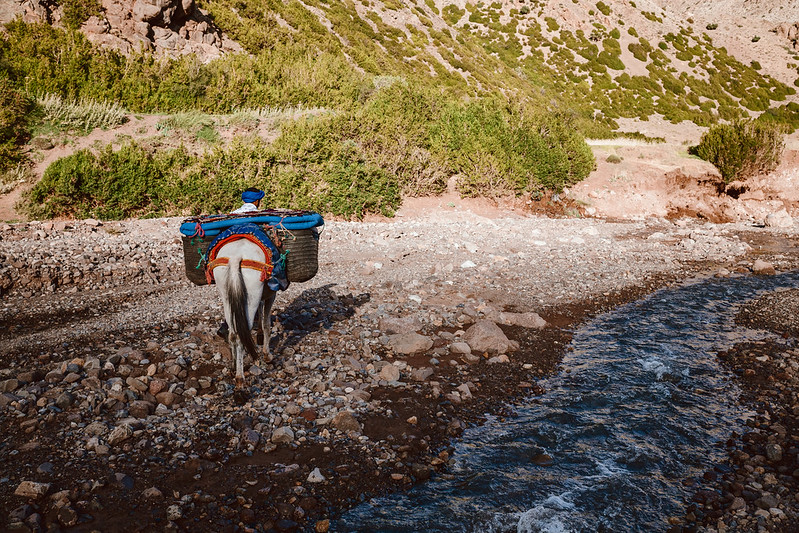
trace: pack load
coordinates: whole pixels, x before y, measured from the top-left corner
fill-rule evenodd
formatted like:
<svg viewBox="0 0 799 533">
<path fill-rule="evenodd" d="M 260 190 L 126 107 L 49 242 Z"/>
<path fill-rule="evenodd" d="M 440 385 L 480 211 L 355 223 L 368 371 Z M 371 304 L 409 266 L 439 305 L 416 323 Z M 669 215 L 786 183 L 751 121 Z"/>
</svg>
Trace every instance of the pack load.
<svg viewBox="0 0 799 533">
<path fill-rule="evenodd" d="M 271 263 L 274 267 L 271 276 L 275 285 L 284 285 L 285 281 L 298 283 L 307 281 L 314 277 L 318 269 L 318 250 L 319 236 L 325 220 L 318 213 L 300 210 L 268 209 L 259 211 L 235 214 L 203 215 L 184 219 L 179 227 L 182 238 L 187 279 L 198 285 L 213 283 L 213 279 L 205 274 L 210 252 L 230 234 L 239 234 L 261 244 L 264 249 L 271 251 Z"/>
</svg>

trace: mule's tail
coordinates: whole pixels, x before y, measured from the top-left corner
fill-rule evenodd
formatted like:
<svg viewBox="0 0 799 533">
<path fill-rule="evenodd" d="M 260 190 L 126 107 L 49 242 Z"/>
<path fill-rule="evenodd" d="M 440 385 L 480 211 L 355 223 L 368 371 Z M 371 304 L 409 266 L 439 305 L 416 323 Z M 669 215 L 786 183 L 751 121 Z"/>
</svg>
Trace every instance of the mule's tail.
<svg viewBox="0 0 799 533">
<path fill-rule="evenodd" d="M 245 349 L 256 361 L 258 357 L 257 348 L 252 338 L 247 314 L 248 304 L 248 298 L 240 265 L 241 261 L 241 257 L 229 257 L 228 268 L 227 297 L 230 306 L 231 316 L 231 331 L 237 335 Z"/>
</svg>

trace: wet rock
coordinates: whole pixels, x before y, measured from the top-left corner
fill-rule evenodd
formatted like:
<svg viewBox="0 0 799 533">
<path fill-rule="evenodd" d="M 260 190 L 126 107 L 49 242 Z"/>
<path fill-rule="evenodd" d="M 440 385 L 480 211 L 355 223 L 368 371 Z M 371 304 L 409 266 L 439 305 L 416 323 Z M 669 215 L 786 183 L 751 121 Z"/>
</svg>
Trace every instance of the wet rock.
<svg viewBox="0 0 799 533">
<path fill-rule="evenodd" d="M 433 470 L 428 466 L 423 464 L 415 463 L 411 465 L 411 471 L 413 476 L 418 480 L 423 481 L 429 479 Z"/>
<path fill-rule="evenodd" d="M 389 345 L 396 353 L 400 354 L 409 355 L 426 351 L 433 347 L 433 341 L 428 337 L 414 332 L 391 335 L 389 338 Z"/>
<path fill-rule="evenodd" d="M 464 333 L 464 339 L 473 351 L 482 352 L 493 354 L 504 354 L 511 348 L 511 344 L 509 340 L 502 330 L 492 321 L 484 319 L 479 319 Z"/>
<path fill-rule="evenodd" d="M 546 454 L 536 454 L 532 459 L 533 463 L 539 466 L 548 467 L 554 465 L 554 459 L 550 455 Z"/>
<path fill-rule="evenodd" d="M 774 443 L 770 443 L 766 445 L 766 455 L 767 459 L 771 462 L 780 462 L 783 457 L 783 451 L 782 447 L 778 444 Z"/>
<path fill-rule="evenodd" d="M 9 513 L 8 518 L 14 521 L 23 521 L 35 511 L 34 507 L 28 504 L 25 504 L 14 509 Z"/>
<path fill-rule="evenodd" d="M 0 382 L 0 392 L 13 392 L 19 387 L 19 383 L 17 379 L 12 378 L 4 381 Z"/>
<path fill-rule="evenodd" d="M 280 519 L 275 524 L 275 528 L 279 531 L 295 531 L 299 527 L 298 523 L 292 520 L 288 519 Z"/>
<path fill-rule="evenodd" d="M 745 509 L 746 507 L 746 503 L 744 499 L 740 497 L 735 497 L 731 503 L 728 509 L 731 511 L 736 511 L 740 509 Z"/>
<path fill-rule="evenodd" d="M 130 476 L 124 473 L 115 473 L 114 478 L 116 485 L 121 487 L 127 490 L 133 490 L 135 483 L 134 479 Z"/>
<path fill-rule="evenodd" d="M 349 411 L 341 411 L 336 414 L 330 424 L 336 429 L 343 432 L 350 432 L 348 431 L 360 432 L 362 428 L 361 425 L 355 417 L 353 413 Z"/>
<path fill-rule="evenodd" d="M 774 496 L 770 494 L 765 494 L 755 501 L 755 505 L 762 509 L 766 510 L 777 507 L 779 504 L 779 500 Z"/>
<path fill-rule="evenodd" d="M 17 496 L 28 498 L 36 500 L 46 495 L 50 488 L 50 483 L 42 483 L 31 481 L 22 481 L 15 490 L 14 494 Z"/>
<path fill-rule="evenodd" d="M 58 510 L 58 520 L 60 524 L 66 527 L 71 527 L 76 525 L 78 521 L 78 514 L 71 506 L 67 505 L 62 507 Z"/>
</svg>

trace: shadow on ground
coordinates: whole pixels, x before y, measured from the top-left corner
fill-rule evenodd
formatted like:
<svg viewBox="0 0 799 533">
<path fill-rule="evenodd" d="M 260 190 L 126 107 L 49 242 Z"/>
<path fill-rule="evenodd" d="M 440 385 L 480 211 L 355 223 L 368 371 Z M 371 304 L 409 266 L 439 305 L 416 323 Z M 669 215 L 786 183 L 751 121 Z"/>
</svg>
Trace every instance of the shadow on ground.
<svg viewBox="0 0 799 533">
<path fill-rule="evenodd" d="M 324 329 L 329 329 L 336 323 L 347 319 L 353 316 L 357 308 L 370 301 L 371 297 L 370 293 L 338 295 L 332 289 L 336 284 L 329 284 L 322 287 L 304 291 L 296 298 L 281 312 L 276 315 L 282 329 L 282 333 L 271 340 L 281 349 L 299 344 L 304 337 L 311 333 Z"/>
</svg>

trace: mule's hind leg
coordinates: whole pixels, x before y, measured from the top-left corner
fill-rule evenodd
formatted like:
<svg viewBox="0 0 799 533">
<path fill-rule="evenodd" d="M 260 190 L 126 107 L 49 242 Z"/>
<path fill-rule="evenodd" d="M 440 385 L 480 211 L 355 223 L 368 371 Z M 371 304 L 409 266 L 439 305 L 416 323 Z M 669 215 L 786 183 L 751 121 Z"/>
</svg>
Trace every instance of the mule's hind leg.
<svg viewBox="0 0 799 533">
<path fill-rule="evenodd" d="M 239 389 L 243 387 L 245 383 L 243 367 L 244 365 L 244 354 L 245 350 L 243 345 L 237 334 L 231 329 L 228 338 L 232 356 L 234 367 L 236 388 Z"/>
<path fill-rule="evenodd" d="M 264 285 L 261 312 L 261 327 L 264 338 L 263 351 L 265 362 L 271 362 L 273 359 L 269 346 L 271 337 L 271 312 L 276 296 L 276 292 Z"/>
</svg>

